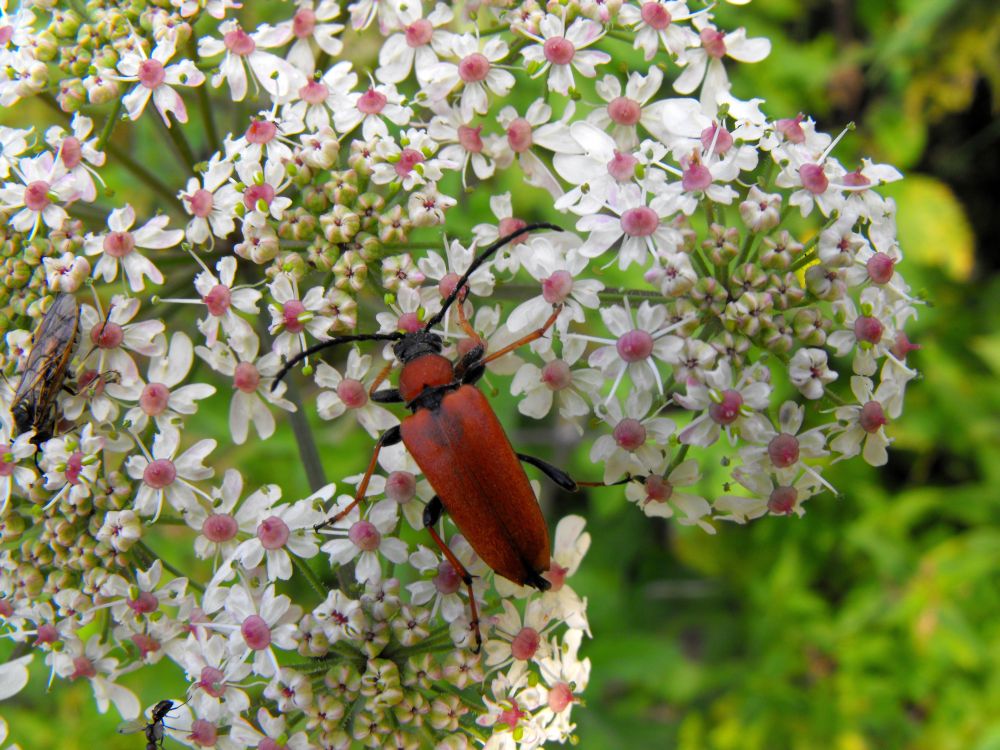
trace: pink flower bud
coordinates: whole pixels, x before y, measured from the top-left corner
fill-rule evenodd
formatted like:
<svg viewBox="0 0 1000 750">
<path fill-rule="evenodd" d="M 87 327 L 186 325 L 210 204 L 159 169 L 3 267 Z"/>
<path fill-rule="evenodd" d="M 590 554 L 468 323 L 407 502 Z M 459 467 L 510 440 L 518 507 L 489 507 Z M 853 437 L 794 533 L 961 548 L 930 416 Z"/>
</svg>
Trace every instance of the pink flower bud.
<svg viewBox="0 0 1000 750">
<path fill-rule="evenodd" d="M 565 65 L 570 63 L 575 55 L 576 49 L 572 42 L 563 37 L 551 37 L 544 42 L 543 47 L 543 54 L 547 61 L 555 65 Z"/>
<path fill-rule="evenodd" d="M 243 637 L 248 647 L 254 650 L 262 650 L 267 648 L 271 642 L 271 632 L 270 628 L 264 619 L 257 615 L 250 615 L 243 622 L 240 629 Z"/>
<path fill-rule="evenodd" d="M 645 444 L 647 436 L 646 428 L 638 420 L 631 418 L 624 418 L 615 427 L 613 431 L 613 436 L 617 445 L 628 452 L 633 452 Z"/>
<path fill-rule="evenodd" d="M 530 627 L 523 627 L 513 639 L 511 645 L 512 654 L 515 659 L 523 661 L 528 661 L 534 656 L 541 642 L 541 638 L 538 632 L 534 629 Z"/>
</svg>

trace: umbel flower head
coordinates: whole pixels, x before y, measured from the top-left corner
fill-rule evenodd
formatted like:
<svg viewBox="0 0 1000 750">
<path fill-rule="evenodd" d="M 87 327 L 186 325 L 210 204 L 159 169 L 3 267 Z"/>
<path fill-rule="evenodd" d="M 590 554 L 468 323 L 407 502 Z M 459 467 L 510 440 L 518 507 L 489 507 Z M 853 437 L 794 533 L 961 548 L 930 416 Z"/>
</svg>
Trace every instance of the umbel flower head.
<svg viewBox="0 0 1000 750">
<path fill-rule="evenodd" d="M 2 388 L 0 420 L 0 634 L 31 654 L 0 667 L 3 697 L 28 682 L 27 661 L 43 664 L 54 682 L 87 681 L 98 709 L 134 719 L 162 697 L 132 692 L 151 665 L 163 662 L 187 685 L 162 732 L 194 747 L 534 747 L 571 739 L 589 677 L 587 601 L 573 586 L 591 540 L 582 517 L 554 519 L 552 535 L 501 503 L 478 511 L 505 532 L 485 535 L 460 512 L 475 502 L 448 492 L 452 472 L 483 483 L 504 445 L 474 458 L 444 439 L 437 468 L 406 450 L 408 429 L 479 430 L 490 401 L 450 411 L 441 404 L 482 377 L 518 404 L 498 417 L 509 428 L 519 414 L 588 457 L 587 476 L 573 477 L 533 456 L 523 459 L 563 486 L 618 496 L 641 512 L 713 533 L 722 522 L 802 514 L 833 491 L 823 472 L 833 460 L 885 465 L 913 370 L 905 326 L 921 307 L 905 280 L 893 203 L 879 188 L 903 176 L 890 165 L 838 161 L 839 141 L 806 116 L 733 96 L 729 76 L 768 55 L 770 44 L 679 2 L 482 4 L 473 18 L 439 2 L 306 0 L 275 8 L 272 23 L 258 23 L 259 8 L 230 0 L 179 0 L 150 4 L 93 0 L 64 10 L 46 2 L 0 12 L 0 104 L 6 112 L 45 112 L 40 97 L 67 116 L 26 128 L 0 123 Z M 490 569 L 495 550 L 520 552 L 528 535 L 542 541 L 524 586 Z M 381 448 L 368 464 L 333 448 L 322 462 L 313 429 L 337 447 L 348 434 L 369 437 Z M 634 69 L 617 64 L 613 49 L 623 38 L 643 54 Z M 469 216 L 466 189 L 488 195 L 492 215 Z M 371 45 L 363 33 L 384 39 L 377 63 L 356 57 Z M 75 295 L 78 316 L 53 303 L 57 292 Z M 514 505 L 542 491 L 525 477 Z M 482 250 L 504 236 L 511 240 L 488 257 Z"/>
</svg>

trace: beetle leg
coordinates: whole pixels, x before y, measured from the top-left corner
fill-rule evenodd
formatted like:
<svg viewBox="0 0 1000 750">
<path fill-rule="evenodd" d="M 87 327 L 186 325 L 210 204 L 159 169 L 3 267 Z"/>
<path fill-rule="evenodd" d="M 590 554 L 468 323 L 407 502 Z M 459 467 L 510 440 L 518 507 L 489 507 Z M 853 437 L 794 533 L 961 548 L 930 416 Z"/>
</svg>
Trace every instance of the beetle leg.
<svg viewBox="0 0 1000 750">
<path fill-rule="evenodd" d="M 470 339 L 476 342 L 475 346 L 485 350 L 485 344 L 480 336 L 475 330 L 467 318 L 464 307 L 464 301 L 460 300 L 457 309 L 457 313 L 458 321 L 460 326 Z"/>
<path fill-rule="evenodd" d="M 375 400 L 376 391 L 378 387 L 390 374 L 395 364 L 394 362 L 388 362 L 378 374 L 372 383 L 369 389 L 369 396 Z M 382 403 L 390 403 L 388 402 L 382 401 Z"/>
<path fill-rule="evenodd" d="M 507 354 L 524 345 L 541 338 L 555 323 L 562 308 L 562 305 L 556 305 L 554 311 L 541 327 L 512 343 L 492 353 L 483 359 L 480 363 L 484 365 Z"/>
<path fill-rule="evenodd" d="M 480 632 L 478 611 L 475 596 L 472 585 L 473 580 L 471 575 L 446 544 L 435 528 L 436 523 L 444 512 L 443 504 L 436 494 L 424 509 L 423 518 L 423 524 L 445 557 L 462 579 L 468 591 L 472 619 L 470 624 L 474 630 L 476 645 L 472 653 L 479 653 L 482 645 L 482 637 Z"/>
<path fill-rule="evenodd" d="M 483 375 L 486 370 L 482 366 L 483 359 L 486 349 L 486 344 L 482 338 L 474 329 L 466 317 L 463 304 L 459 304 L 457 311 L 459 324 L 471 340 L 475 342 L 473 347 L 460 358 L 454 368 L 456 376 L 464 384 L 477 382 Z"/>
<path fill-rule="evenodd" d="M 403 399 L 398 389 L 392 388 L 387 389 L 381 389 L 377 391 L 370 392 L 370 397 L 373 402 L 380 403 L 402 403 Z"/>
<path fill-rule="evenodd" d="M 525 463 L 532 465 L 539 469 L 556 484 L 563 489 L 573 492 L 577 491 L 582 487 L 595 487 L 618 486 L 626 484 L 632 481 L 644 480 L 646 477 L 628 475 L 623 479 L 610 483 L 595 481 L 576 481 L 568 473 L 541 459 L 521 453 L 517 453 L 518 458 Z"/>
<path fill-rule="evenodd" d="M 647 477 L 639 476 L 626 475 L 626 477 L 615 482 L 607 483 L 599 481 L 577 481 L 576 484 L 580 487 L 600 487 L 621 486 L 633 481 L 643 480 Z"/>
<path fill-rule="evenodd" d="M 456 377 L 460 379 L 463 383 L 474 383 L 480 379 L 486 370 L 482 365 L 482 359 L 485 352 L 485 346 L 481 343 L 474 347 L 459 359 L 454 368 Z"/>
<path fill-rule="evenodd" d="M 368 467 L 358 487 L 353 501 L 341 511 L 323 522 L 313 527 L 315 531 L 331 526 L 343 518 L 356 507 L 364 496 L 377 464 L 377 459 L 382 447 L 394 445 L 402 441 L 400 427 L 397 425 L 388 429 L 382 433 L 376 443 L 374 451 Z"/>
<path fill-rule="evenodd" d="M 573 492 L 578 489 L 578 484 L 567 473 L 542 459 L 521 453 L 516 453 L 517 457 L 523 462 L 534 466 L 539 469 L 557 485 L 566 490 Z"/>
</svg>

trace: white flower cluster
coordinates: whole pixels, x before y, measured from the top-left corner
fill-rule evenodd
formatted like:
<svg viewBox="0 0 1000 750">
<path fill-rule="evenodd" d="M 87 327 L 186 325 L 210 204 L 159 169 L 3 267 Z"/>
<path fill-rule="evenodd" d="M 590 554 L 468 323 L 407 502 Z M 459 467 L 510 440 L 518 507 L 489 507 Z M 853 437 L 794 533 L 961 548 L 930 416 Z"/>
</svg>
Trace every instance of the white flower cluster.
<svg viewBox="0 0 1000 750">
<path fill-rule="evenodd" d="M 590 544 L 580 517 L 561 520 L 541 592 L 493 574 L 448 515 L 433 527 L 444 541 L 437 549 L 422 527 L 435 490 L 403 445 L 385 446 L 351 493 L 338 496 L 311 456 L 305 407 L 327 420 L 353 420 L 375 439 L 400 422 L 376 397 L 394 353 L 360 342 L 337 366 L 306 359 L 319 394 L 307 408 L 277 378 L 285 362 L 338 335 L 415 333 L 430 322 L 457 363 L 482 340 L 492 352 L 523 346 L 488 363 L 495 382 L 507 375 L 521 415 L 540 420 L 554 412 L 588 444 L 597 480 L 619 485 L 644 513 L 714 530 L 713 522 L 803 513 L 803 502 L 829 487 L 823 467 L 859 455 L 874 467 L 887 463 L 887 423 L 900 415 L 912 370 L 904 325 L 920 306 L 900 275 L 893 202 L 876 191 L 902 175 L 868 160 L 851 170 L 831 156 L 837 141 L 804 116 L 771 120 L 760 101 L 732 95 L 725 60 L 754 63 L 769 54 L 769 42 L 716 28 L 712 12 L 678 1 L 481 4 L 473 17 L 409 0 L 296 0 L 280 23 L 244 28 L 236 0 L 51 4 L 0 0 L 0 104 L 8 113 L 27 100 L 47 103 L 67 121 L 43 130 L 0 125 L 0 231 L 5 388 L 0 420 L 0 628 L 20 656 L 0 668 L 0 683 L 21 688 L 32 652 L 41 656 L 54 678 L 90 681 L 100 711 L 112 704 L 129 720 L 142 709 L 125 676 L 166 658 L 180 667 L 190 688 L 166 719 L 166 734 L 195 747 L 326 748 L 351 746 L 532 748 L 572 736 L 571 709 L 588 683 L 590 664 L 577 653 L 588 628 L 585 603 L 567 583 Z M 188 434 L 199 407 L 228 393 L 231 443 L 270 439 L 279 419 L 292 419 L 315 494 L 286 500 L 278 483 L 245 489 L 243 471 L 213 466 L 217 442 Z M 492 191 L 491 210 L 468 241 L 419 242 L 473 189 Z M 153 128 L 177 157 L 175 173 L 156 174 L 115 142 L 115 130 Z M 456 304 L 442 310 L 482 248 L 541 219 L 569 230 L 522 233 L 472 273 Z M 257 109 L 241 131 L 218 135 L 219 101 Z M 157 194 L 163 213 L 142 218 L 128 201 L 142 190 Z M 184 544 L 208 574 L 184 574 L 169 563 Z M 721 461 L 729 477 L 722 490 L 705 486 L 703 466 Z M 103 187 L 112 168 L 136 186 L 122 197 Z M 369 77 L 357 40 L 373 38 L 381 44 Z M 505 312 L 493 294 L 502 288 L 518 302 Z M 513 195 L 499 187 L 514 179 L 533 187 Z M 336 573 L 333 590 L 315 573 L 319 565 Z M 632 72 L 615 61 L 623 55 L 646 63 Z M 174 550 L 155 552 L 168 525 Z M 605 285 L 610 265 L 621 285 Z"/>
</svg>

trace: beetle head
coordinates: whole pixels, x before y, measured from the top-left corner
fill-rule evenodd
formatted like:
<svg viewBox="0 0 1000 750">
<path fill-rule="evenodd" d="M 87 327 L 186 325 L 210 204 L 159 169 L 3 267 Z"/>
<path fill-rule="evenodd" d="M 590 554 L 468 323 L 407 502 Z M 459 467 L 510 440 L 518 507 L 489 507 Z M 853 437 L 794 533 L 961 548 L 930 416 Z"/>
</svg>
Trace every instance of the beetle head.
<svg viewBox="0 0 1000 750">
<path fill-rule="evenodd" d="M 437 334 L 427 330 L 420 330 L 406 335 L 393 346 L 394 355 L 404 364 L 419 356 L 429 353 L 440 354 L 443 348 L 442 338 Z"/>
</svg>

